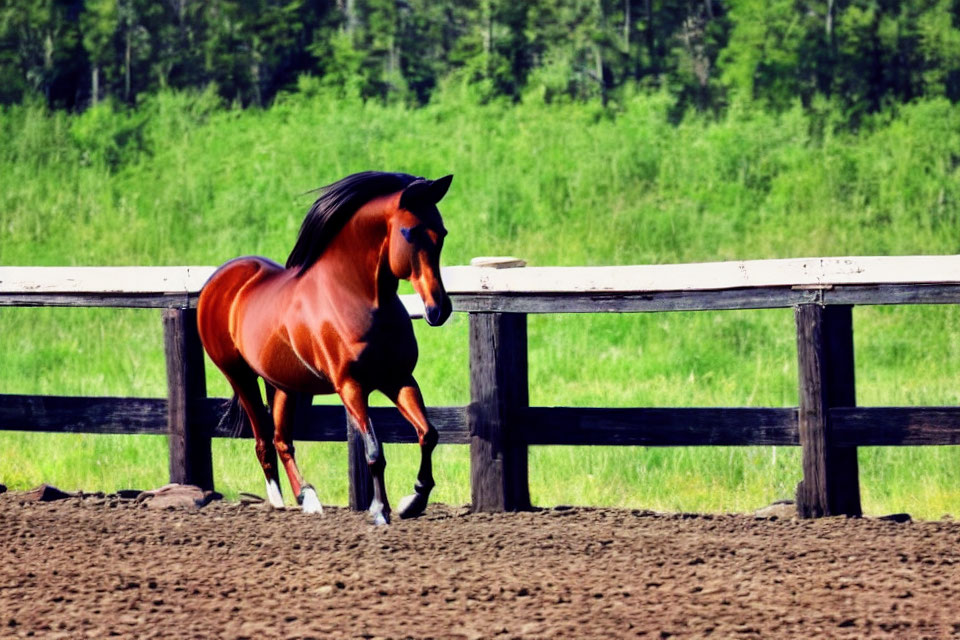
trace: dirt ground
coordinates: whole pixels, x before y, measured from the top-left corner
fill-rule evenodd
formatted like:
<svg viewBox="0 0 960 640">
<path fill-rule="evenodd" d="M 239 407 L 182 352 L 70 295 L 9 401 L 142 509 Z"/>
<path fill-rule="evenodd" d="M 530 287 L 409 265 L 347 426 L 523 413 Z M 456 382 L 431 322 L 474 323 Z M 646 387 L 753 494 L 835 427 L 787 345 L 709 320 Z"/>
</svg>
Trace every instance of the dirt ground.
<svg viewBox="0 0 960 640">
<path fill-rule="evenodd" d="M 431 505 L 423 518 L 376 528 L 361 514 L 331 507 L 320 517 L 233 503 L 212 503 L 198 512 L 157 510 L 114 498 L 77 498 L 50 503 L 21 503 L 16 494 L 0 494 L 0 637 L 174 637 L 179 638 L 424 637 L 447 638 L 528 637 L 794 637 L 960 637 L 960 523 L 832 519 L 813 521 L 756 518 L 752 516 L 668 515 L 605 509 L 559 509 L 517 514 L 469 514 L 468 509 Z"/>
</svg>

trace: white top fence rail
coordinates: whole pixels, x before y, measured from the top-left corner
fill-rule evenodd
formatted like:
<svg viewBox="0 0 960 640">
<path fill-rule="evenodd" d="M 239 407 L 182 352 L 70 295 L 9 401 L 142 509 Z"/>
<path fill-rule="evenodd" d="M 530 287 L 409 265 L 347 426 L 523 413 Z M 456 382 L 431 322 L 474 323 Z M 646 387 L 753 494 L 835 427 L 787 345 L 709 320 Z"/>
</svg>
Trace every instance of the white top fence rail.
<svg viewBox="0 0 960 640">
<path fill-rule="evenodd" d="M 576 311 L 634 311 L 679 309 L 779 307 L 811 302 L 855 304 L 958 302 L 956 286 L 960 284 L 960 255 L 930 256 L 806 258 L 633 266 L 490 268 L 483 266 L 456 266 L 442 268 L 443 281 L 458 310 L 537 312 Z M 0 266 L 0 306 L 107 306 L 194 307 L 197 295 L 216 267 L 205 266 L 127 267 L 30 267 Z M 423 315 L 422 303 L 415 294 L 401 297 L 414 318 Z M 599 309 L 570 301 L 586 297 Z M 741 296 L 716 295 L 725 291 L 740 291 Z M 493 297 L 503 298 L 506 302 L 492 303 Z M 678 298 L 686 300 L 686 305 L 675 303 Z M 822 293 L 838 289 L 837 295 Z M 603 305 L 618 299 L 618 305 Z"/>
</svg>

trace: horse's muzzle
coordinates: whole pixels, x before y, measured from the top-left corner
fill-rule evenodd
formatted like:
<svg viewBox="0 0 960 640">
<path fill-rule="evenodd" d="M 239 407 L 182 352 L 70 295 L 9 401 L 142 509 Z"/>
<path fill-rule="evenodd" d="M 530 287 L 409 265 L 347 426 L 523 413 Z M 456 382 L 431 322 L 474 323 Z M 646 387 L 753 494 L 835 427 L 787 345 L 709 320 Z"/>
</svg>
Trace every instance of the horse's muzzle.
<svg viewBox="0 0 960 640">
<path fill-rule="evenodd" d="M 430 305 L 426 307 L 426 319 L 428 324 L 432 326 L 440 326 L 448 319 L 452 312 L 452 304 L 447 296 L 443 296 L 441 305 Z"/>
</svg>

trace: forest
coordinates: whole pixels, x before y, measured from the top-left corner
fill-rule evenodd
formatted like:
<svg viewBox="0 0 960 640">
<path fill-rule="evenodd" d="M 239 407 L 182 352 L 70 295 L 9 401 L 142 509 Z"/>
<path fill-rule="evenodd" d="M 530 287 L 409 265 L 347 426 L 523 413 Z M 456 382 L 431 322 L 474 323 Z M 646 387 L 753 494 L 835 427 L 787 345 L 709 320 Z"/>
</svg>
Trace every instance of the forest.
<svg viewBox="0 0 960 640">
<path fill-rule="evenodd" d="M 309 86 L 343 97 L 420 106 L 440 90 L 466 91 L 475 102 L 541 100 L 547 103 L 596 100 L 615 107 L 640 90 L 667 91 L 673 97 L 675 118 L 690 110 L 719 113 L 738 100 L 755 101 L 779 111 L 800 100 L 807 110 L 833 110 L 854 127 L 864 115 L 919 98 L 960 99 L 960 0 L 543 0 L 536 2 L 483 0 L 1 0 L 0 5 L 0 104 L 42 99 L 51 107 L 81 111 L 106 99 L 135 106 L 142 97 L 166 89 L 213 89 L 227 105 L 268 107 L 280 92 L 293 91 L 308 78 Z"/>
</svg>

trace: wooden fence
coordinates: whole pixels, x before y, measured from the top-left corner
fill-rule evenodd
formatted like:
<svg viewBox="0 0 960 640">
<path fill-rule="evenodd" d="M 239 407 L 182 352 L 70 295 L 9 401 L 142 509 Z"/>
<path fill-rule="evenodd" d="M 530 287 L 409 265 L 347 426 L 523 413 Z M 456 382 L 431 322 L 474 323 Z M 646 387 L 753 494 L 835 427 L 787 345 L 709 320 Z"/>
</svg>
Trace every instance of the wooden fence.
<svg viewBox="0 0 960 640">
<path fill-rule="evenodd" d="M 456 311 L 469 313 L 470 403 L 467 407 L 429 407 L 428 414 L 445 442 L 471 445 L 472 508 L 483 511 L 528 509 L 527 447 L 531 445 L 801 445 L 804 477 L 797 489 L 798 512 L 805 517 L 861 513 L 856 447 L 880 445 L 960 445 L 960 407 L 856 407 L 852 312 L 853 305 L 960 304 L 960 256 L 923 256 L 919 257 L 821 258 L 652 266 L 495 268 L 516 265 L 516 261 L 482 260 L 478 266 L 444 268 L 443 277 Z M 581 313 L 780 308 L 795 308 L 799 381 L 798 408 L 610 408 L 530 407 L 528 401 L 526 316 L 530 313 Z M 228 436 L 217 427 L 223 399 L 206 398 L 203 355 L 196 330 L 195 301 L 211 267 L 0 267 L 0 306 L 84 306 L 161 309 L 169 387 L 167 399 L 0 395 L 0 429 L 60 432 L 169 434 L 171 480 L 213 488 L 210 438 Z M 347 432 L 342 407 L 314 406 L 295 429 L 295 439 L 349 442 L 350 503 L 364 509 L 369 501 L 369 482 L 361 448 Z M 414 432 L 393 408 L 373 408 L 370 415 L 383 442 L 415 442 Z M 414 295 L 404 298 L 413 318 L 422 315 L 422 305 Z"/>
</svg>

